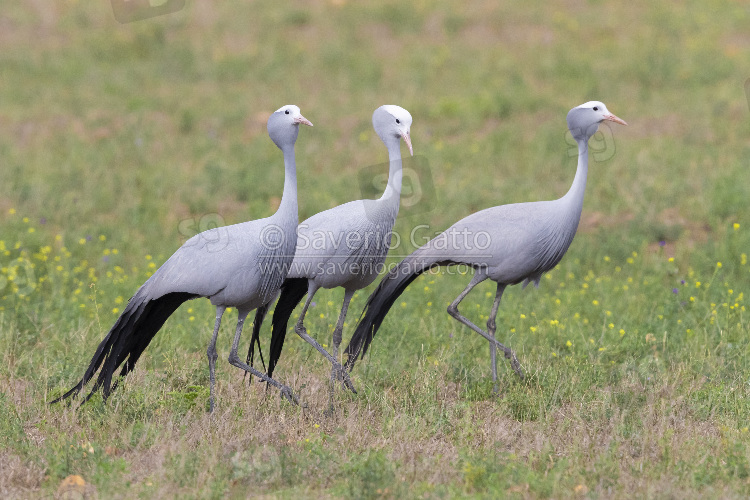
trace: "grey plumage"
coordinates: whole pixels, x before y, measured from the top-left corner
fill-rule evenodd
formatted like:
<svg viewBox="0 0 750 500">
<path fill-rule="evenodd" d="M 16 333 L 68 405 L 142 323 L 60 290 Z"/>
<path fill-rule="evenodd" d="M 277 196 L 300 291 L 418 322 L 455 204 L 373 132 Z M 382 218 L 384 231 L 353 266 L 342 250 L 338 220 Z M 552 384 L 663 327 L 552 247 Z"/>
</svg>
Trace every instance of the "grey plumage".
<svg viewBox="0 0 750 500">
<path fill-rule="evenodd" d="M 374 281 L 387 255 L 393 226 L 399 209 L 402 175 L 400 144 L 402 137 L 412 153 L 410 134 L 411 116 L 405 109 L 392 105 L 378 107 L 373 114 L 373 126 L 387 148 L 390 162 L 388 183 L 382 196 L 376 200 L 362 200 L 352 201 L 314 215 L 299 225 L 296 253 L 274 313 L 268 375 L 272 374 L 281 353 L 289 318 L 295 307 L 307 292 L 307 299 L 294 331 L 311 344 L 332 363 L 331 383 L 338 377 L 343 377 L 344 384 L 354 392 L 353 386 L 337 360 L 344 322 L 349 304 L 354 292 L 367 286 Z M 306 312 L 314 295 L 319 288 L 331 288 L 344 287 L 344 299 L 338 321 L 333 333 L 333 356 L 307 334 L 303 323 Z M 252 341 L 247 360 L 252 360 L 253 348 Z"/>
<path fill-rule="evenodd" d="M 216 355 L 215 344 L 222 315 L 227 307 L 237 307 L 238 323 L 229 360 L 231 364 L 250 372 L 279 388 L 285 396 L 292 398 L 290 389 L 241 362 L 237 354 L 237 346 L 245 317 L 253 309 L 264 306 L 275 298 L 293 259 L 296 241 L 296 228 L 298 221 L 296 167 L 294 149 L 300 123 L 313 125 L 300 114 L 298 106 L 287 105 L 274 112 L 268 120 L 269 136 L 284 154 L 285 180 L 282 200 L 276 213 L 268 218 L 208 230 L 191 238 L 181 247 L 141 286 L 98 348 L 79 383 L 54 402 L 77 395 L 101 367 L 98 378 L 86 400 L 101 388 L 105 400 L 113 389 L 111 382 L 115 370 L 122 365 L 121 376 L 132 370 L 139 357 L 166 320 L 185 300 L 206 296 L 217 309 L 214 331 L 208 350 L 211 389 L 210 406 L 213 411 Z"/>
<path fill-rule="evenodd" d="M 582 209 L 588 166 L 588 140 L 596 131 L 603 119 L 625 124 L 622 120 L 611 114 L 601 102 L 591 101 L 572 109 L 567 116 L 568 126 L 578 145 L 578 165 L 574 180 L 568 192 L 558 200 L 505 205 L 482 210 L 461 220 L 404 259 L 401 263 L 384 277 L 368 300 L 361 319 L 350 342 L 345 351 L 348 356 L 346 367 L 350 371 L 359 357 L 365 354 L 374 336 L 393 303 L 413 280 L 433 266 L 464 264 L 473 267 L 475 272 L 470 283 L 448 308 L 449 314 L 463 324 L 485 337 L 490 343 L 491 364 L 493 381 L 497 380 L 495 350 L 500 347 L 516 372 L 523 378 L 523 372 L 512 350 L 495 340 L 495 319 L 505 287 L 523 282 L 524 287 L 531 281 L 538 286 L 541 276 L 556 266 L 567 251 L 576 233 Z M 458 306 L 465 296 L 479 283 L 489 278 L 497 284 L 496 294 L 485 332 L 459 313 Z"/>
</svg>

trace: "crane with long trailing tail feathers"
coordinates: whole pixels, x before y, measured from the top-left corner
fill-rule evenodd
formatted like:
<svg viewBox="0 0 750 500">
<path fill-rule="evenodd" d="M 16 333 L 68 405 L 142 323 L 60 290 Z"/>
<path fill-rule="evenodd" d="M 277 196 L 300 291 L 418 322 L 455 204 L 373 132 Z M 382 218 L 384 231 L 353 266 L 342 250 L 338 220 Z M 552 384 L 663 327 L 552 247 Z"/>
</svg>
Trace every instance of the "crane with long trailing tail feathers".
<svg viewBox="0 0 750 500">
<path fill-rule="evenodd" d="M 448 313 L 458 321 L 490 341 L 490 353 L 493 382 L 497 382 L 496 347 L 500 348 L 518 375 L 523 378 L 523 371 L 513 351 L 495 340 L 496 318 L 503 293 L 507 286 L 522 283 L 524 287 L 532 281 L 537 287 L 542 275 L 556 266 L 564 256 L 575 236 L 581 215 L 588 168 L 588 140 L 598 129 L 600 122 L 607 121 L 628 125 L 610 112 L 602 102 L 591 101 L 571 109 L 567 116 L 568 127 L 578 146 L 578 166 L 573 182 L 568 192 L 558 200 L 504 205 L 479 211 L 459 221 L 405 258 L 383 278 L 367 302 L 360 321 L 346 350 L 347 358 L 346 367 L 350 372 L 357 359 L 365 354 L 384 318 L 395 301 L 420 274 L 437 266 L 466 265 L 474 268 L 474 274 L 469 284 L 448 307 Z M 486 332 L 460 313 L 457 307 L 474 287 L 488 278 L 497 284 L 494 301 L 487 323 Z"/>
<path fill-rule="evenodd" d="M 216 343 L 222 317 L 227 307 L 235 307 L 238 311 L 238 321 L 229 359 L 231 364 L 264 380 L 279 389 L 285 398 L 296 401 L 291 389 L 242 362 L 237 353 L 244 320 L 252 309 L 264 307 L 275 299 L 284 280 L 294 256 L 298 215 L 295 145 L 300 124 L 312 126 L 295 105 L 286 105 L 270 115 L 267 125 L 269 136 L 284 155 L 285 179 L 281 203 L 275 214 L 266 218 L 208 230 L 193 236 L 172 255 L 135 293 L 114 325 L 98 347 L 80 382 L 52 403 L 77 395 L 99 370 L 98 377 L 84 402 L 100 389 L 105 400 L 118 383 L 111 384 L 115 371 L 122 366 L 119 376 L 125 376 L 131 371 L 150 342 L 171 314 L 185 301 L 200 297 L 208 297 L 217 310 L 213 333 L 207 349 L 210 377 L 210 411 L 214 410 Z"/>
<path fill-rule="evenodd" d="M 408 111 L 396 105 L 383 105 L 375 110 L 372 117 L 373 127 L 387 148 L 389 160 L 389 176 L 383 195 L 377 200 L 355 200 L 316 214 L 299 224 L 295 256 L 272 317 L 272 332 L 268 372 L 271 376 L 281 354 L 289 319 L 295 307 L 307 293 L 307 298 L 295 327 L 295 332 L 314 347 L 331 362 L 331 409 L 335 381 L 338 377 L 351 392 L 356 392 L 347 373 L 343 371 L 338 359 L 343 327 L 349 304 L 355 292 L 369 285 L 376 279 L 388 253 L 392 231 L 399 209 L 402 180 L 402 162 L 400 144 L 402 138 L 413 155 L 410 133 L 412 118 Z M 338 288 L 344 288 L 343 304 L 333 334 L 333 354 L 329 353 L 307 334 L 303 319 L 318 288 Z M 258 335 L 264 309 L 256 311 L 256 320 L 247 359 L 248 364 L 253 364 L 254 343 L 259 343 Z"/>
</svg>

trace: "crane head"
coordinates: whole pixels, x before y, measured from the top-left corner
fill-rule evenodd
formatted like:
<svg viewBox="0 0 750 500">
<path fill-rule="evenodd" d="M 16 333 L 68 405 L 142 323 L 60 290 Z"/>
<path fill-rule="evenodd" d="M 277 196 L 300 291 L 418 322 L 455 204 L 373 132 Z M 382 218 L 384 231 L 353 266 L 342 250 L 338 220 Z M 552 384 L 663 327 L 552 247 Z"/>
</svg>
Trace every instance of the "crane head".
<svg viewBox="0 0 750 500">
<path fill-rule="evenodd" d="M 268 119 L 267 126 L 269 135 L 275 144 L 282 150 L 286 147 L 295 143 L 297 138 L 299 124 L 304 124 L 308 126 L 314 126 L 311 122 L 301 115 L 299 106 L 293 105 L 285 105 L 274 112 Z"/>
<path fill-rule="evenodd" d="M 624 125 L 628 125 L 625 121 L 611 113 L 603 103 L 598 101 L 589 101 L 570 110 L 567 116 L 567 121 L 569 129 L 576 140 L 588 140 L 598 129 L 599 124 L 603 121 L 610 121 Z"/>
<path fill-rule="evenodd" d="M 409 112 L 405 109 L 399 106 L 393 105 L 383 105 L 375 110 L 372 119 L 374 128 L 381 139 L 387 145 L 394 136 L 398 140 L 403 139 L 407 146 L 413 157 L 413 150 L 410 135 L 410 127 L 412 123 L 412 118 Z"/>
</svg>

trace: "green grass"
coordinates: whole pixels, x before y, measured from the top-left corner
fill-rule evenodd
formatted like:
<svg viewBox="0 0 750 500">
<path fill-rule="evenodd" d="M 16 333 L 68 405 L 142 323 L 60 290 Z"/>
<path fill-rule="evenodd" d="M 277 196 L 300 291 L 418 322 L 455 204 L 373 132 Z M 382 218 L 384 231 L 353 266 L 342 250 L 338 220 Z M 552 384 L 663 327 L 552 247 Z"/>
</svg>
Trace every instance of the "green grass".
<svg viewBox="0 0 750 500">
<path fill-rule="evenodd" d="M 2 4 L 0 66 L 0 411 L 0 492 L 3 497 L 50 497 L 67 475 L 80 474 L 97 497 L 296 497 L 375 498 L 746 497 L 750 492 L 750 349 L 747 307 L 749 284 L 750 115 L 744 85 L 750 75 L 747 30 L 750 11 L 736 3 L 690 2 L 682 10 L 649 2 L 516 5 L 510 2 L 476 2 L 460 7 L 448 2 L 351 2 L 341 1 L 212 6 L 192 2 L 175 14 L 119 25 L 108 3 Z M 397 302 L 367 356 L 352 373 L 358 396 L 337 391 L 337 414 L 327 418 L 327 364 L 296 337 L 288 339 L 277 375 L 307 401 L 307 409 L 288 405 L 226 364 L 234 313 L 230 313 L 220 334 L 217 413 L 206 414 L 208 383 L 205 350 L 214 316 L 208 301 L 193 301 L 179 309 L 148 348 L 135 371 L 105 405 L 97 397 L 81 409 L 44 404 L 77 381 L 96 346 L 138 286 L 188 237 L 216 222 L 229 224 L 272 214 L 284 184 L 280 154 L 264 132 L 266 115 L 283 104 L 296 103 L 316 127 L 301 131 L 297 146 L 301 218 L 360 196 L 360 181 L 387 157 L 370 125 L 371 112 L 382 103 L 400 104 L 415 117 L 411 132 L 428 200 L 402 211 L 395 230 L 402 236 L 400 255 L 413 250 L 408 235 L 419 224 L 429 224 L 418 236 L 436 232 L 473 211 L 498 204 L 558 197 L 567 190 L 576 169 L 565 134 L 565 112 L 588 99 L 602 100 L 631 126 L 613 127 L 594 139 L 582 226 L 566 257 L 535 289 L 506 291 L 498 320 L 498 338 L 515 349 L 529 377 L 520 382 L 504 360 L 499 363 L 499 396 L 493 395 L 486 341 L 451 320 L 444 308 L 467 285 L 469 275 L 423 275 Z M 308 331 L 327 345 L 343 293 L 323 290 L 307 317 Z M 495 290 L 485 282 L 464 301 L 461 311 L 482 326 Z M 346 341 L 372 287 L 355 295 L 345 333 Z"/>
</svg>

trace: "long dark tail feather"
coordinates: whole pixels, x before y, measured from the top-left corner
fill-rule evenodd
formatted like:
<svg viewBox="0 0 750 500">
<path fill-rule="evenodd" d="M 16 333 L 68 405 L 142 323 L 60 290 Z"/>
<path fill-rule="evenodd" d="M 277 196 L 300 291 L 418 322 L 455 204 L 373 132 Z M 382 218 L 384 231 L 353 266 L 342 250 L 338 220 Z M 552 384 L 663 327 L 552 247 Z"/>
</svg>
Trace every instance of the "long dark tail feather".
<svg viewBox="0 0 750 500">
<path fill-rule="evenodd" d="M 247 364 L 252 367 L 254 362 L 254 346 L 257 345 L 260 358 L 264 372 L 266 369 L 265 364 L 260 343 L 260 330 L 265 317 L 271 304 L 270 303 L 256 309 L 255 319 L 253 323 L 253 329 L 249 348 L 246 360 Z M 250 381 L 252 381 L 254 377 L 250 376 Z"/>
<path fill-rule="evenodd" d="M 295 308 L 303 298 L 308 290 L 308 280 L 305 278 L 289 278 L 284 282 L 281 293 L 272 317 L 272 331 L 269 355 L 268 375 L 270 378 L 280 358 L 288 326 L 289 319 Z"/>
<path fill-rule="evenodd" d="M 140 290 L 131 299 L 121 315 L 98 347 L 81 380 L 62 396 L 50 402 L 52 404 L 77 395 L 99 370 L 99 373 L 90 393 L 84 398 L 85 403 L 101 388 L 105 401 L 117 385 L 112 386 L 113 373 L 122 365 L 120 376 L 127 375 L 133 368 L 145 349 L 170 315 L 184 302 L 198 296 L 193 294 L 181 292 L 170 293 L 153 300 L 143 297 Z"/>
<path fill-rule="evenodd" d="M 435 256 L 431 256 L 428 248 L 422 247 L 408 256 L 383 278 L 376 289 L 368 299 L 359 322 L 351 339 L 344 352 L 347 354 L 346 369 L 351 371 L 358 358 L 364 356 L 374 336 L 391 307 L 408 286 L 419 276 L 426 271 L 435 266 L 455 264 L 456 262 Z"/>
</svg>

